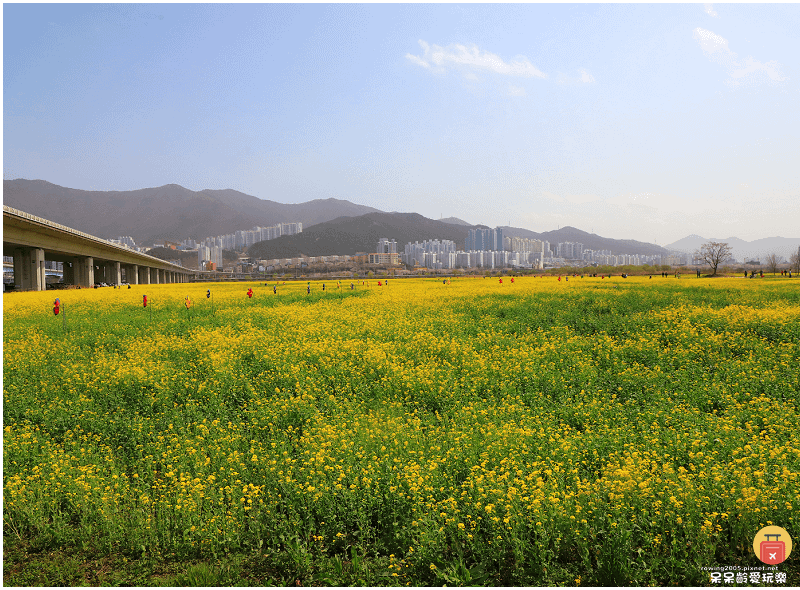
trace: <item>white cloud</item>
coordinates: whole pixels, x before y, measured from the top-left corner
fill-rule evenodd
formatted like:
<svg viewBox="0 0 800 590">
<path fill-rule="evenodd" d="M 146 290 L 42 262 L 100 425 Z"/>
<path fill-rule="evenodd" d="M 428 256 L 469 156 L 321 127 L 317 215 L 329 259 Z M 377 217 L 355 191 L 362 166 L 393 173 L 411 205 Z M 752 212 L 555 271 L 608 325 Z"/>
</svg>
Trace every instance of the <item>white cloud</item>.
<svg viewBox="0 0 800 590">
<path fill-rule="evenodd" d="M 777 61 L 771 61 L 763 64 L 750 57 L 745 60 L 743 66 L 731 72 L 731 77 L 737 80 L 742 78 L 752 73 L 760 71 L 764 71 L 771 80 L 778 82 L 784 81 L 789 78 L 779 71 L 779 65 Z"/>
<path fill-rule="evenodd" d="M 706 55 L 709 55 L 717 53 L 723 53 L 732 54 L 732 53 L 728 46 L 728 41 L 722 37 L 710 31 L 697 27 L 693 32 L 693 37 L 700 42 L 701 48 Z"/>
<path fill-rule="evenodd" d="M 428 68 L 431 66 L 426 62 L 418 57 L 410 54 L 406 54 L 406 58 L 407 58 L 412 61 L 412 63 Z"/>
<path fill-rule="evenodd" d="M 477 46 L 468 47 L 464 45 L 455 44 L 444 47 L 436 45 L 430 45 L 422 40 L 418 40 L 423 52 L 423 56 L 405 55 L 413 63 L 426 67 L 433 65 L 444 69 L 451 66 L 482 70 L 488 70 L 503 75 L 519 77 L 535 77 L 546 78 L 547 76 L 539 70 L 524 56 L 518 56 L 513 61 L 507 62 L 495 54 L 480 51 Z"/>
<path fill-rule="evenodd" d="M 757 73 L 762 72 L 773 82 L 783 82 L 790 78 L 781 72 L 779 63 L 774 60 L 764 63 L 750 57 L 742 61 L 738 60 L 738 55 L 729 48 L 727 40 L 713 32 L 697 27 L 693 32 L 693 38 L 699 42 L 702 51 L 712 62 L 722 65 L 727 71 L 731 78 L 728 83 L 735 86 L 746 80 L 757 81 Z"/>
<path fill-rule="evenodd" d="M 712 4 L 706 2 L 705 7 L 705 12 L 711 16 L 714 17 L 718 17 L 718 13 L 714 10 Z"/>
<path fill-rule="evenodd" d="M 558 84 L 587 84 L 594 83 L 596 80 L 586 69 L 582 68 L 578 71 L 578 77 L 572 77 L 562 73 L 558 74 L 557 81 Z"/>
</svg>

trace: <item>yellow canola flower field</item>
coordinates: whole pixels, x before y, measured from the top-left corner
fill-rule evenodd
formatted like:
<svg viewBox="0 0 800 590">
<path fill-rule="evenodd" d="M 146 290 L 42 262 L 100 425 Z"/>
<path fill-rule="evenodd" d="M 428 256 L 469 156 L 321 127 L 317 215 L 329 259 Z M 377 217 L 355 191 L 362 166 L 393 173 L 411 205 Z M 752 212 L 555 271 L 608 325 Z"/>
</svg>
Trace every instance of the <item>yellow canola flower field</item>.
<svg viewBox="0 0 800 590">
<path fill-rule="evenodd" d="M 799 422 L 800 290 L 795 280 L 645 278 L 618 278 L 485 278 L 360 280 L 275 283 L 149 285 L 112 289 L 6 294 L 3 299 L 4 517 L 7 532 L 64 544 L 82 543 L 106 551 L 201 557 L 227 552 L 285 551 L 291 539 L 322 556 L 347 556 L 348 546 L 390 561 L 391 584 L 489 583 L 511 585 L 708 585 L 703 566 L 755 563 L 751 540 L 761 527 L 775 523 L 800 539 L 797 517 L 800 463 Z M 61 299 L 62 313 L 52 314 L 54 296 Z"/>
</svg>

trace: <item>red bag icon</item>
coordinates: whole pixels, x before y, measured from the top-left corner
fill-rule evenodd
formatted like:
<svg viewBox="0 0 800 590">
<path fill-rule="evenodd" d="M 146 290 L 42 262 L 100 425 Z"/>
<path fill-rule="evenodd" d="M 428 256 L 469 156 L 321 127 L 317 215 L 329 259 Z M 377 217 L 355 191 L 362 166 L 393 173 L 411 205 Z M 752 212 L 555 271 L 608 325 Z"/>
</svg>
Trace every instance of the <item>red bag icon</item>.
<svg viewBox="0 0 800 590">
<path fill-rule="evenodd" d="M 785 559 L 785 543 L 778 540 L 781 535 L 779 534 L 765 534 L 768 540 L 760 542 L 760 560 L 766 564 L 774 565 L 782 563 Z M 776 537 L 775 541 L 770 540 L 771 537 Z"/>
</svg>

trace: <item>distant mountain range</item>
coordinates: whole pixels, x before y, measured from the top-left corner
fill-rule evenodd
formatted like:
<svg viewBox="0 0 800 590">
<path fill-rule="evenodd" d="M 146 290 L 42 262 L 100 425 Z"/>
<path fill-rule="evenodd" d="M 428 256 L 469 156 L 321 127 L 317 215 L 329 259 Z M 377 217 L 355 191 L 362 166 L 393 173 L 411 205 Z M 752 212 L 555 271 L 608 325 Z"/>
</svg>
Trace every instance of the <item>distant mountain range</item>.
<svg viewBox="0 0 800 590">
<path fill-rule="evenodd" d="M 467 226 L 474 227 L 467 222 L 455 217 L 449 217 L 447 218 L 439 219 L 439 221 L 450 224 Z"/>
<path fill-rule="evenodd" d="M 469 229 L 487 227 L 480 225 L 466 225 L 458 220 L 454 223 L 443 220 L 432 220 L 415 213 L 387 213 L 377 212 L 355 217 L 343 217 L 304 229 L 302 233 L 257 243 L 249 248 L 248 253 L 254 259 L 273 259 L 301 256 L 317 256 L 329 254 L 352 255 L 358 252 L 375 252 L 379 238 L 386 237 L 397 241 L 398 252 L 402 252 L 406 243 L 435 239 L 445 239 L 454 241 L 457 249 L 463 249 Z M 632 240 L 618 240 L 605 238 L 570 227 L 543 233 L 537 233 L 521 228 L 503 227 L 504 236 L 546 240 L 554 246 L 559 242 L 582 242 L 585 248 L 610 250 L 615 254 L 668 254 L 667 250 L 656 245 Z"/>
<path fill-rule="evenodd" d="M 771 237 L 752 241 L 747 241 L 734 237 L 722 239 L 716 238 L 706 238 L 696 235 L 691 235 L 665 246 L 669 249 L 689 253 L 694 253 L 704 244 L 710 242 L 721 242 L 728 243 L 733 250 L 733 258 L 741 262 L 746 258 L 765 259 L 767 255 L 774 253 L 782 256 L 788 260 L 791 254 L 798 251 L 800 244 L 800 238 Z"/>
<path fill-rule="evenodd" d="M 140 244 L 147 245 L 160 240 L 180 241 L 189 237 L 195 240 L 283 222 L 303 222 L 303 233 L 254 244 L 248 254 L 260 259 L 374 252 L 380 237 L 397 240 L 399 252 L 409 242 L 437 239 L 454 240 L 457 248 L 462 249 L 469 229 L 488 227 L 484 225 L 472 225 L 456 217 L 434 220 L 415 213 L 389 213 L 340 199 L 319 199 L 297 204 L 285 204 L 259 198 L 230 189 L 193 191 L 174 184 L 131 191 L 86 191 L 62 187 L 43 180 L 3 180 L 5 204 L 105 239 L 128 235 Z M 541 233 L 504 225 L 505 236 L 548 240 L 553 246 L 559 242 L 580 242 L 588 249 L 609 250 L 614 254 L 665 254 L 671 251 L 693 252 L 710 239 L 692 235 L 664 247 L 639 241 L 610 239 L 569 226 Z M 728 242 L 733 248 L 735 258 L 762 257 L 774 252 L 786 257 L 797 250 L 800 240 L 776 237 L 748 242 L 735 238 L 714 241 Z"/>
<path fill-rule="evenodd" d="M 105 239 L 130 236 L 139 244 L 148 245 L 161 240 L 180 241 L 189 238 L 200 240 L 206 237 L 228 234 L 240 230 L 248 230 L 255 226 L 268 226 L 283 222 L 302 222 L 305 227 L 342 216 L 356 216 L 379 210 L 338 199 L 319 199 L 297 204 L 285 204 L 262 199 L 233 190 L 214 190 L 192 191 L 175 184 L 130 191 L 87 191 L 62 187 L 43 180 L 3 180 L 3 200 L 4 204 Z"/>
<path fill-rule="evenodd" d="M 540 233 L 518 228 L 503 226 L 504 235 L 508 236 L 542 240 L 548 241 L 553 247 L 560 242 L 574 242 L 583 244 L 584 249 L 601 250 L 610 250 L 612 254 L 664 255 L 670 252 L 659 245 L 633 240 L 621 240 L 602 237 L 596 234 L 586 232 L 570 226 L 566 226 L 559 229 Z"/>
<path fill-rule="evenodd" d="M 269 259 L 295 257 L 301 255 L 311 256 L 332 255 L 353 255 L 357 252 L 374 253 L 377 249 L 378 240 L 383 237 L 396 240 L 398 252 L 402 252 L 406 242 L 421 241 L 435 239 L 445 239 L 455 241 L 457 249 L 463 249 L 468 232 L 469 226 L 428 219 L 417 213 L 393 213 L 376 212 L 354 217 L 342 217 L 306 228 L 302 233 L 256 243 L 247 250 L 251 258 L 262 259 Z"/>
</svg>

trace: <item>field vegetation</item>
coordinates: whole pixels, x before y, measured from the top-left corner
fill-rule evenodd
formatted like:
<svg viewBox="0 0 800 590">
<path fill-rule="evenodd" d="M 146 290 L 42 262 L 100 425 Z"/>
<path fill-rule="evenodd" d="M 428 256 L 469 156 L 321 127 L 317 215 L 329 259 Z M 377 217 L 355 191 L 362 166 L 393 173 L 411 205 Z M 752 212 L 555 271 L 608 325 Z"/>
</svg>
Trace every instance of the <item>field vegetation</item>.
<svg viewBox="0 0 800 590">
<path fill-rule="evenodd" d="M 53 293 L 12 293 L 3 297 L 4 583 L 14 585 L 507 585 L 709 585 L 708 566 L 760 565 L 751 551 L 754 534 L 766 524 L 780 525 L 800 541 L 797 516 L 800 499 L 800 375 L 800 283 L 793 279 L 665 278 L 625 278 L 475 278 L 390 280 L 388 285 L 323 282 L 271 283 L 155 285 L 59 292 L 61 312 L 53 315 Z M 784 565 L 790 587 L 799 581 L 796 551 Z"/>
</svg>

